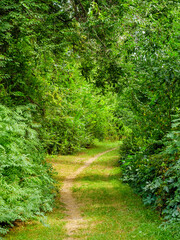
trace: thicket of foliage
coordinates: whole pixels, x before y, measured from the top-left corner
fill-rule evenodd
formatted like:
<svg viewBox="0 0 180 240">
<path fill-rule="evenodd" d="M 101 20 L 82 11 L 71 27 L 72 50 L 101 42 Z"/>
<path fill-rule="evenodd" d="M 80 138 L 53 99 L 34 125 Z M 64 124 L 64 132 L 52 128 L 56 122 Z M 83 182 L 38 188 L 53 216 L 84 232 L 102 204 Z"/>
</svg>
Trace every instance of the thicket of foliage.
<svg viewBox="0 0 180 240">
<path fill-rule="evenodd" d="M 22 1 L 18 3 L 3 0 L 0 5 L 2 14 L 1 29 L 1 35 L 2 39 L 1 46 L 1 63 L 2 67 L 1 82 L 1 103 L 10 106 L 19 105 L 23 105 L 31 103 L 37 105 L 38 114 L 33 116 L 35 120 L 41 123 L 41 138 L 49 152 L 56 151 L 54 152 L 69 153 L 79 149 L 91 143 L 93 138 L 98 138 L 102 139 L 108 135 L 117 135 L 116 130 L 116 125 L 113 119 L 113 110 L 115 103 L 113 94 L 108 93 L 100 99 L 100 96 L 93 86 L 85 80 L 80 71 L 80 57 L 78 51 L 74 49 L 76 44 L 80 44 L 80 37 L 78 34 L 77 22 L 69 18 L 72 13 L 72 6 L 62 2 L 47 1 L 47 3 L 40 1 Z"/>
<path fill-rule="evenodd" d="M 129 86 L 125 88 L 120 109 L 124 106 L 122 114 L 124 124 L 128 129 L 126 136 L 123 141 L 121 148 L 125 154 L 122 161 L 123 173 L 123 179 L 135 188 L 143 197 L 145 204 L 154 204 L 162 213 L 166 219 L 173 220 L 180 220 L 180 193 L 179 170 L 179 152 L 180 148 L 179 115 L 180 100 L 179 81 L 179 73 L 178 69 L 179 63 L 179 56 L 177 52 L 178 46 L 178 25 L 179 12 L 177 11 L 178 5 L 177 1 L 172 2 L 166 1 L 161 2 L 157 1 L 147 2 L 141 1 L 137 1 L 136 5 L 132 5 L 132 9 L 126 17 L 127 21 L 125 34 L 132 34 L 126 37 L 127 50 L 127 64 L 131 64 L 131 71 L 129 71 Z M 136 14 L 132 17 L 132 13 L 136 8 Z M 127 115 L 129 119 L 126 121 Z"/>
<path fill-rule="evenodd" d="M 12 110 L 0 104 L 0 221 L 1 225 L 0 230 L 3 234 L 7 232 L 7 225 L 16 220 L 20 220 L 24 221 L 30 218 L 33 218 L 38 215 L 41 215 L 42 211 L 48 211 L 52 209 L 52 204 L 55 193 L 51 176 L 51 168 L 44 160 L 44 151 L 41 143 L 38 138 L 36 129 L 38 125 L 32 121 L 31 112 L 35 106 L 28 105 L 21 107 L 16 107 L 16 109 Z"/>
<path fill-rule="evenodd" d="M 23 1 L 3 0 L 0 4 L 0 66 L 1 70 L 0 79 L 0 164 L 1 184 L 0 233 L 5 233 L 9 224 L 17 220 L 25 220 L 35 217 L 45 211 L 51 210 L 53 201 L 54 191 L 51 168 L 44 161 L 45 153 L 59 153 L 64 154 L 76 152 L 90 145 L 95 137 L 101 140 L 105 138 L 112 139 L 118 138 L 119 120 L 114 115 L 116 100 L 115 94 L 107 91 L 103 94 L 90 83 L 82 73 L 80 57 L 82 42 L 82 37 L 79 33 L 81 14 L 77 12 L 77 6 L 64 1 L 21 0 Z"/>
<path fill-rule="evenodd" d="M 71 153 L 90 145 L 94 138 L 102 139 L 106 138 L 115 139 L 122 137 L 123 142 L 121 148 L 121 165 L 123 169 L 123 179 L 134 187 L 143 197 L 145 203 L 154 204 L 163 214 L 166 218 L 179 220 L 180 216 L 179 149 L 180 144 L 179 133 L 179 109 L 180 105 L 179 76 L 178 66 L 179 62 L 178 48 L 179 20 L 178 1 L 156 0 L 151 1 L 135 0 L 118 1 L 102 0 L 91 1 L 41 0 L 24 0 L 20 1 L 2 0 L 0 4 L 0 66 L 1 70 L 0 81 L 0 98 L 2 114 L 9 112 L 9 122 L 3 117 L 0 124 L 4 127 L 12 121 L 12 129 L 0 127 L 2 133 L 13 135 L 7 142 L 16 144 L 17 149 L 6 149 L 2 143 L 1 153 L 2 157 L 16 153 L 15 159 L 23 159 L 23 165 L 28 160 L 24 156 L 28 155 L 28 159 L 35 162 L 35 158 L 42 165 L 47 186 L 52 185 L 50 169 L 44 165 L 42 154 L 44 150 L 50 153 Z M 43 202 L 38 201 L 25 217 L 20 209 L 14 217 L 5 220 L 4 215 L 0 222 L 4 224 L 12 220 L 27 218 L 38 212 L 43 207 Z M 33 105 L 36 109 L 31 116 L 22 115 L 15 110 L 22 108 L 27 113 L 29 104 Z M 21 184 L 21 172 L 15 166 L 17 179 L 11 178 L 11 184 L 17 183 L 17 190 Z M 38 150 L 39 157 L 32 152 L 33 147 Z M 18 146 L 18 138 L 22 139 L 22 148 Z M 51 202 L 52 194 L 50 190 L 47 202 Z M 32 123 L 37 123 L 42 126 L 35 129 Z M 22 197 L 19 203 L 26 207 Z M 34 137 L 32 140 L 28 132 L 33 132 Z M 4 174 L 8 175 L 8 168 L 4 168 Z M 39 181 L 38 188 L 44 191 Z M 14 128 L 19 124 L 19 132 Z M 31 183 L 27 183 L 27 189 L 31 187 Z M 36 142 L 41 141 L 37 148 Z M 43 148 L 38 149 L 42 143 Z"/>
<path fill-rule="evenodd" d="M 82 35 L 83 47 L 81 51 L 81 64 L 82 73 L 90 83 L 91 82 L 103 92 L 110 91 L 116 92 L 118 97 L 118 103 L 115 114 L 122 122 L 120 136 L 123 136 L 123 142 L 121 148 L 121 163 L 123 170 L 123 179 L 131 185 L 138 192 L 142 195 L 145 203 L 154 205 L 162 214 L 166 219 L 179 221 L 180 215 L 179 149 L 180 145 L 179 128 L 179 109 L 180 105 L 179 76 L 179 56 L 178 51 L 179 20 L 178 1 L 148 1 L 139 0 L 133 1 L 132 0 L 119 2 L 113 1 L 93 1 L 88 11 L 86 21 L 82 21 L 80 30 Z M 87 61 L 91 58 L 91 62 Z"/>
</svg>

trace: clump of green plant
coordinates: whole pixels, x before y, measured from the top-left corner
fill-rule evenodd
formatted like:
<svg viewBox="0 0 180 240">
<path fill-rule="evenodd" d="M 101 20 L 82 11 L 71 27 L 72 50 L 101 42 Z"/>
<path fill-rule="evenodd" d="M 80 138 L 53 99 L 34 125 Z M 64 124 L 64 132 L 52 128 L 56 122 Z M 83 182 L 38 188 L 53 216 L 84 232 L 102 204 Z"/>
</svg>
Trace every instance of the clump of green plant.
<svg viewBox="0 0 180 240">
<path fill-rule="evenodd" d="M 159 152 L 153 155 L 149 149 L 149 148 L 128 155 L 121 160 L 121 164 L 123 171 L 123 180 L 128 183 L 134 188 L 136 192 L 140 193 L 143 198 L 144 203 L 154 205 L 168 221 L 180 221 L 180 161 L 179 157 L 180 147 L 180 140 L 179 127 L 180 123 L 179 119 L 173 120 L 173 121 L 171 130 L 162 141 L 165 147 L 158 150 Z"/>
<path fill-rule="evenodd" d="M 6 234 L 10 225 L 11 227 L 14 221 L 19 220 L 24 221 L 42 214 L 42 212 L 51 210 L 54 195 L 54 191 L 51 168 L 44 160 L 44 150 L 38 138 L 38 135 L 36 129 L 38 127 L 36 123 L 32 121 L 31 113 L 34 107 L 34 105 L 20 106 L 13 110 L 2 105 L 0 105 L 0 234 Z"/>
<path fill-rule="evenodd" d="M 80 74 L 75 62 L 71 71 L 71 78 L 64 83 L 61 83 L 62 89 L 58 88 L 53 100 L 51 106 L 47 105 L 42 121 L 42 141 L 44 142 L 45 146 L 49 153 L 55 153 L 68 154 L 79 151 L 93 143 L 94 139 L 104 140 L 105 139 L 118 140 L 118 129 L 120 122 L 118 118 L 114 116 L 114 114 L 116 103 L 116 96 L 110 93 L 103 95 L 91 84 L 85 81 Z"/>
</svg>

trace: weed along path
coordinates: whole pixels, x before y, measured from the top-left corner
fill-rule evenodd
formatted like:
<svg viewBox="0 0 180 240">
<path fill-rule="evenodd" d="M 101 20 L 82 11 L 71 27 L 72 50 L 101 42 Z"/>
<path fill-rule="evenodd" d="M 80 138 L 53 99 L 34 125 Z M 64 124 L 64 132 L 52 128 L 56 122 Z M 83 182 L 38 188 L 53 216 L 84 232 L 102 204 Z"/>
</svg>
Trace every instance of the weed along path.
<svg viewBox="0 0 180 240">
<path fill-rule="evenodd" d="M 12 229 L 5 239 L 12 240 L 102 240 L 130 240 L 134 239 L 139 240 L 169 240 L 168 233 L 159 229 L 160 221 L 157 213 L 151 209 L 144 206 L 140 198 L 134 194 L 131 188 L 127 185 L 122 183 L 120 179 L 121 175 L 121 171 L 118 164 L 119 152 L 117 148 L 119 143 L 99 143 L 91 149 L 88 149 L 82 153 L 71 156 L 53 156 L 48 159 L 52 164 L 57 174 L 56 179 L 59 184 L 59 193 L 56 199 L 56 205 L 53 211 L 47 214 L 46 218 L 43 220 L 45 224 L 36 221 L 21 225 Z"/>
<path fill-rule="evenodd" d="M 117 148 L 114 148 L 98 154 L 94 157 L 92 157 L 86 161 L 85 162 L 81 167 L 72 174 L 69 176 L 65 178 L 63 185 L 60 192 L 61 198 L 62 203 L 64 203 L 66 207 L 67 219 L 66 227 L 67 233 L 69 237 L 73 236 L 74 232 L 75 232 L 81 227 L 82 223 L 85 223 L 84 219 L 82 218 L 80 210 L 76 201 L 72 193 L 72 189 L 74 181 L 79 174 L 86 168 L 90 166 L 90 164 L 91 164 L 101 156 L 107 153 L 116 149 Z M 70 239 L 72 238 L 68 238 L 66 239 Z"/>
</svg>

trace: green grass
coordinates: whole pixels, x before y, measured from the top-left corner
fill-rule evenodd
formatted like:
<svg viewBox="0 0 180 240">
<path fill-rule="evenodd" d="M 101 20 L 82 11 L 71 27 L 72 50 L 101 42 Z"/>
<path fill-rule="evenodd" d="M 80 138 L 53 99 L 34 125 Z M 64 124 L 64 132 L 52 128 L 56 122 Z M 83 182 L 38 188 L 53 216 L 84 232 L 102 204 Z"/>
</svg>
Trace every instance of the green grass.
<svg viewBox="0 0 180 240">
<path fill-rule="evenodd" d="M 4 239 L 11 240 L 51 240 L 58 240 L 62 239 L 66 237 L 66 233 L 64 229 L 65 221 L 63 221 L 64 216 L 63 212 L 64 208 L 61 203 L 60 204 L 59 195 L 56 200 L 55 207 L 52 213 L 46 214 L 46 219 L 44 220 L 45 224 L 43 224 L 37 221 L 31 221 L 27 223 L 19 223 L 18 226 L 13 227 L 10 232 Z M 48 156 L 47 162 L 51 162 L 57 174 L 55 176 L 56 180 L 59 182 L 58 186 L 60 189 L 61 184 L 65 177 L 71 174 L 81 166 L 82 166 L 83 162 L 89 158 L 101 152 L 108 150 L 108 149 L 116 147 L 118 143 L 116 142 L 113 143 L 109 142 L 103 143 L 95 142 L 93 146 L 89 149 L 85 149 L 83 153 L 78 153 L 74 155 L 61 156 Z"/>
<path fill-rule="evenodd" d="M 62 239 L 64 238 L 66 234 L 64 230 L 64 224 L 66 224 L 62 220 L 64 216 L 63 211 L 63 207 L 59 205 L 58 201 L 57 199 L 56 206 L 52 213 L 47 214 L 47 218 L 43 219 L 43 223 L 42 223 L 35 221 L 29 222 L 25 224 L 21 223 L 18 227 L 14 227 L 10 232 L 5 238 L 5 239 L 12 240 L 27 240 L 25 239 L 32 240 L 42 240 L 49 239 L 57 240 Z"/>
<path fill-rule="evenodd" d="M 73 189 L 74 195 L 79 203 L 83 217 L 86 221 L 85 228 L 80 229 L 74 236 L 74 239 L 105 240 L 129 240 L 134 239 L 149 240 L 174 240 L 179 239 L 174 230 L 164 230 L 159 227 L 161 220 L 156 212 L 151 209 L 144 206 L 140 198 L 136 195 L 133 192 L 128 185 L 124 184 L 120 181 L 121 173 L 118 163 L 119 154 L 118 149 L 104 155 L 96 160 L 93 164 L 83 171 L 76 179 Z M 26 224 L 20 224 L 20 226 L 12 228 L 12 229 L 5 239 L 10 240 L 60 240 L 66 237 L 64 216 L 63 211 L 64 207 L 60 202 L 59 197 L 56 198 L 56 206 L 52 213 L 47 214 L 46 226 L 38 222 L 30 222 Z M 52 163 L 57 173 L 56 177 L 60 188 L 62 182 L 65 177 L 71 174 L 81 166 L 89 158 L 99 153 L 118 146 L 118 142 L 112 143 L 97 143 L 92 148 L 88 149 L 81 153 L 71 156 L 52 156 L 48 158 L 48 161 Z"/>
<path fill-rule="evenodd" d="M 124 184 L 120 181 L 121 173 L 120 169 L 117 163 L 118 161 L 118 149 L 101 157 L 80 175 L 76 180 L 73 190 L 76 197 L 81 205 L 81 210 L 88 221 L 88 225 L 87 230 L 81 230 L 77 238 L 81 239 L 98 240 L 115 240 L 119 239 L 123 240 L 138 239 L 145 240 L 150 239 L 165 240 L 176 239 L 176 233 L 174 233 L 170 230 L 164 230 L 159 227 L 161 220 L 158 213 L 149 208 L 144 206 L 140 198 L 136 195 L 133 192 L 128 185 Z"/>
</svg>

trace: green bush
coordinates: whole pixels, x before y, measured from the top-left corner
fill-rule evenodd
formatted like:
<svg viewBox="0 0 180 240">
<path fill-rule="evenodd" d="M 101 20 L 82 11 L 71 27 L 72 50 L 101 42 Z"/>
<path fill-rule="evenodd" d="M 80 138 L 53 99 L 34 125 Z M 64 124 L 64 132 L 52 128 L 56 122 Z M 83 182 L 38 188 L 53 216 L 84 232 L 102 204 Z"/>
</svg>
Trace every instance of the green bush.
<svg viewBox="0 0 180 240">
<path fill-rule="evenodd" d="M 31 112 L 35 106 L 32 105 L 20 106 L 13 110 L 1 105 L 0 106 L 0 233 L 5 234 L 8 230 L 8 226 L 18 219 L 23 221 L 40 215 L 45 211 L 51 211 L 54 193 L 53 181 L 51 177 L 51 168 L 44 160 L 44 150 L 38 138 L 37 130 L 34 130 L 38 127 L 36 123 L 32 121 Z"/>
<path fill-rule="evenodd" d="M 159 156 L 155 155 L 152 157 L 148 157 L 144 155 L 140 154 L 130 155 L 122 162 L 123 174 L 123 181 L 128 183 L 134 188 L 136 192 L 141 194 L 143 198 L 144 203 L 153 205 L 164 215 L 166 219 L 173 219 L 180 220 L 180 185 L 179 178 L 180 180 L 180 161 L 174 160 L 175 161 L 164 159 L 165 158 L 160 159 Z"/>
<path fill-rule="evenodd" d="M 51 105 L 47 105 L 45 112 L 45 115 L 42 119 L 42 126 L 41 133 L 44 144 L 49 153 L 56 153 L 67 154 L 79 151 L 85 147 L 90 145 L 96 137 L 98 140 L 109 139 L 113 140 L 118 138 L 118 128 L 121 122 L 114 115 L 114 111 L 116 103 L 116 97 L 110 93 L 103 96 L 96 90 L 92 84 L 90 84 L 83 80 L 74 64 L 74 69 L 71 74 L 71 80 L 65 84 L 61 90 L 57 90 L 55 98 Z"/>
<path fill-rule="evenodd" d="M 161 142 L 167 146 L 163 149 L 158 149 L 159 153 L 154 154 L 154 148 L 152 153 L 152 149 L 149 147 L 143 151 L 142 150 L 131 155 L 124 156 L 121 161 L 121 165 L 123 170 L 123 180 L 131 185 L 136 191 L 142 195 L 144 203 L 154 205 L 162 214 L 167 220 L 172 221 L 180 221 L 180 161 L 179 156 L 180 144 L 180 135 L 178 130 L 179 126 L 179 119 L 175 119 L 177 120 L 173 120 L 172 129 Z"/>
</svg>

